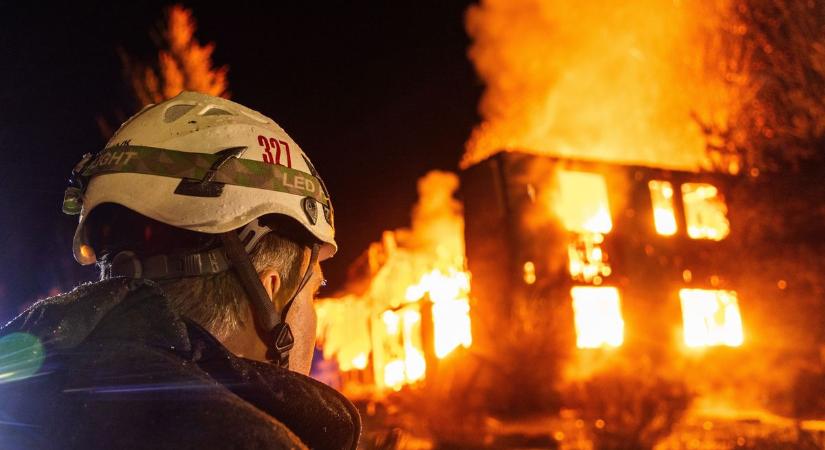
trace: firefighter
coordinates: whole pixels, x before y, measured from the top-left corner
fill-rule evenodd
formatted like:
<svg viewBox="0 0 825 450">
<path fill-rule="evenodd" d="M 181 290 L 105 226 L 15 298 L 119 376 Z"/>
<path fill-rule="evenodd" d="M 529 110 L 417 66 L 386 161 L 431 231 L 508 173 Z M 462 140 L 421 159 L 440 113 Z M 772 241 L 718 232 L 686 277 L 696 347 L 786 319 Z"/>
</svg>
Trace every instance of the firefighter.
<svg viewBox="0 0 825 450">
<path fill-rule="evenodd" d="M 187 91 L 167 101 L 146 107 L 122 125 L 101 153 L 86 155 L 76 167 L 64 199 L 64 212 L 81 215 L 73 243 L 75 259 L 82 264 L 98 264 L 102 279 L 37 303 L 0 330 L 0 342 L 27 343 L 18 349 L 4 344 L 0 362 L 18 355 L 13 369 L 0 367 L 0 448 L 109 449 L 278 449 L 285 448 L 356 449 L 361 421 L 353 405 L 336 391 L 307 377 L 313 352 L 316 319 L 312 301 L 323 280 L 319 263 L 336 253 L 332 207 L 326 187 L 303 150 L 273 121 L 257 112 L 228 100 Z"/>
</svg>

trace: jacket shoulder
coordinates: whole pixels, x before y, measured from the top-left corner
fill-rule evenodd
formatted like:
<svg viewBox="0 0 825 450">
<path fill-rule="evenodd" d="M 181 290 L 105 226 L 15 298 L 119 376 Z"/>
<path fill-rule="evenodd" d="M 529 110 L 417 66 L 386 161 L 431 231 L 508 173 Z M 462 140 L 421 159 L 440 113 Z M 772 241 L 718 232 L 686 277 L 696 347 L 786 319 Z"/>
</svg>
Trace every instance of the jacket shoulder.
<svg viewBox="0 0 825 450">
<path fill-rule="evenodd" d="M 74 349 L 70 358 L 59 354 L 64 369 L 45 376 L 9 383 L 0 388 L 2 411 L 10 423 L 23 424 L 29 429 L 38 430 L 37 436 L 29 435 L 24 448 L 49 449 L 262 449 L 302 449 L 306 447 L 285 425 L 239 397 L 191 363 L 177 357 L 173 352 L 124 341 L 112 341 L 107 343 L 90 342 Z"/>
<path fill-rule="evenodd" d="M 3 328 L 0 334 L 25 333 L 39 340 L 45 350 L 45 361 L 36 375 L 0 384 L 0 448 L 53 449 L 199 449 L 223 448 L 264 449 L 305 448 L 302 442 L 281 422 L 235 394 L 218 379 L 205 372 L 190 358 L 192 351 L 186 325 L 168 306 L 165 296 L 155 284 L 121 279 L 83 285 L 70 293 L 40 301 Z"/>
</svg>

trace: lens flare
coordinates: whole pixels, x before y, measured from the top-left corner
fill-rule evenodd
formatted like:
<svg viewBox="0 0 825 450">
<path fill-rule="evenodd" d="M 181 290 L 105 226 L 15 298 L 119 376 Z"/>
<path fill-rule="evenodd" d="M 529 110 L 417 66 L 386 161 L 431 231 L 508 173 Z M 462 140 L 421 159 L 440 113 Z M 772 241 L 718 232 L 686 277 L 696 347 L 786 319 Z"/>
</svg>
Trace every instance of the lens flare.
<svg viewBox="0 0 825 450">
<path fill-rule="evenodd" d="M 41 369 L 45 357 L 45 351 L 39 339 L 31 334 L 25 333 L 12 333 L 0 339 L 0 383 L 14 381 L 24 379 L 34 375 Z"/>
</svg>

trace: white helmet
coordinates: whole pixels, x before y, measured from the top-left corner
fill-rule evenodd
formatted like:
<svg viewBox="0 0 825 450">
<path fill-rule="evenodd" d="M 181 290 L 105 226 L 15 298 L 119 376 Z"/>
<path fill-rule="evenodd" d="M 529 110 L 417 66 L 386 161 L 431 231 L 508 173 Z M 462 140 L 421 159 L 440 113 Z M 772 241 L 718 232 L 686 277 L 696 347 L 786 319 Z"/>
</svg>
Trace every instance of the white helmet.
<svg viewBox="0 0 825 450">
<path fill-rule="evenodd" d="M 194 92 L 183 92 L 172 99 L 146 107 L 123 124 L 110 140 L 103 151 L 93 157 L 88 155 L 75 169 L 76 175 L 88 183 L 68 190 L 64 208 L 68 212 L 81 212 L 73 246 L 75 258 L 82 264 L 91 264 L 97 259 L 88 244 L 85 222 L 94 208 L 104 203 L 115 203 L 163 223 L 183 229 L 212 234 L 222 233 L 242 227 L 267 214 L 281 214 L 294 219 L 321 242 L 319 260 L 327 259 L 336 252 L 332 206 L 326 188 L 305 153 L 275 122 L 259 113 L 232 101 Z"/>
</svg>

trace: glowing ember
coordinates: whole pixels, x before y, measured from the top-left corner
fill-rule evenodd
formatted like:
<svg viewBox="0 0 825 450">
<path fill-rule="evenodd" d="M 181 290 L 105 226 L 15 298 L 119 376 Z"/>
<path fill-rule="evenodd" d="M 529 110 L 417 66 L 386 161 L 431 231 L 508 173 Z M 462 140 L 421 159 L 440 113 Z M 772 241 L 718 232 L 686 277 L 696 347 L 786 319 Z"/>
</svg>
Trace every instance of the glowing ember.
<svg viewBox="0 0 825 450">
<path fill-rule="evenodd" d="M 685 345 L 689 347 L 699 347 L 723 345 L 733 347 L 741 346 L 744 340 L 742 321 L 735 292 L 722 290 L 683 289 L 679 292 L 682 307 Z"/>
<path fill-rule="evenodd" d="M 526 261 L 523 266 L 523 278 L 525 283 L 529 285 L 536 283 L 536 277 L 535 264 L 531 261 Z"/>
<path fill-rule="evenodd" d="M 571 289 L 575 319 L 575 326 L 577 337 L 577 347 L 582 348 L 619 347 L 623 344 L 624 322 L 622 318 L 619 293 L 615 287 L 590 287 L 576 286 Z"/>
<path fill-rule="evenodd" d="M 667 181 L 651 180 L 648 184 L 650 192 L 654 216 L 654 222 L 657 233 L 666 236 L 673 236 L 677 231 L 677 226 L 673 201 L 674 191 L 671 183 Z"/>
<path fill-rule="evenodd" d="M 687 231 L 689 236 L 694 239 L 722 240 L 730 233 L 730 225 L 727 217 L 727 205 L 715 186 L 703 183 L 683 183 L 682 192 L 687 225 Z"/>
</svg>

